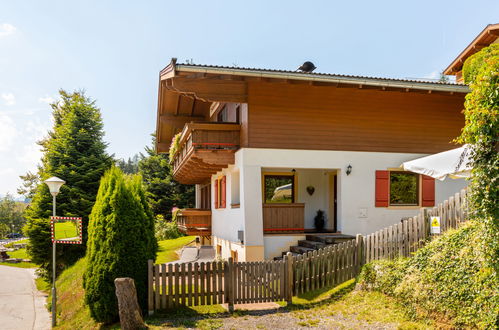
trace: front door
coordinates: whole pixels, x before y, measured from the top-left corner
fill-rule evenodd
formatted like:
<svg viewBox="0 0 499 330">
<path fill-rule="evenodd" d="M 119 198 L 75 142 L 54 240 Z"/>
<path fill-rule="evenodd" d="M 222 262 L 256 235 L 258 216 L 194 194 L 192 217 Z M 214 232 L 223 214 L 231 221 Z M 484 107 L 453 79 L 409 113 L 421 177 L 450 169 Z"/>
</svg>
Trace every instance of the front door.
<svg viewBox="0 0 499 330">
<path fill-rule="evenodd" d="M 328 184 L 329 189 L 328 197 L 329 195 L 328 208 L 328 216 L 327 229 L 336 233 L 337 229 L 337 172 L 330 172 L 328 175 L 328 179 L 329 183 Z"/>
</svg>

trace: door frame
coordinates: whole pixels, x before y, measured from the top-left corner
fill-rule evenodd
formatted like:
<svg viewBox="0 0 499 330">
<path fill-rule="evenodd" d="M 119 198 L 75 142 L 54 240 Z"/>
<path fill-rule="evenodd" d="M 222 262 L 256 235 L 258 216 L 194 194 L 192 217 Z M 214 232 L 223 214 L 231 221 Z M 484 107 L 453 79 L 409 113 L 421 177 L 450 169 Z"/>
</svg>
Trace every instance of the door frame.
<svg viewBox="0 0 499 330">
<path fill-rule="evenodd" d="M 337 233 L 337 223 L 338 215 L 337 217 L 338 207 L 337 203 L 338 199 L 338 175 L 337 171 L 328 172 L 328 224 L 327 229 Z"/>
</svg>

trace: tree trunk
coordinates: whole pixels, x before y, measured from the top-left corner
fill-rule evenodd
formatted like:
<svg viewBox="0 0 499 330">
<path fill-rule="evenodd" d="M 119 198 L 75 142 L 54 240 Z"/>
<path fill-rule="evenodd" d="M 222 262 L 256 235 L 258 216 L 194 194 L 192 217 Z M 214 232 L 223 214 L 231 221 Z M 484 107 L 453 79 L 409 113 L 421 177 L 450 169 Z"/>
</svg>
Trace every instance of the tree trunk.
<svg viewBox="0 0 499 330">
<path fill-rule="evenodd" d="M 143 329 L 147 328 L 144 323 L 142 316 L 140 307 L 138 303 L 135 285 L 133 278 L 116 278 L 114 282 L 115 284 L 116 294 L 118 301 L 119 314 L 121 327 L 124 330 L 130 330 Z"/>
</svg>

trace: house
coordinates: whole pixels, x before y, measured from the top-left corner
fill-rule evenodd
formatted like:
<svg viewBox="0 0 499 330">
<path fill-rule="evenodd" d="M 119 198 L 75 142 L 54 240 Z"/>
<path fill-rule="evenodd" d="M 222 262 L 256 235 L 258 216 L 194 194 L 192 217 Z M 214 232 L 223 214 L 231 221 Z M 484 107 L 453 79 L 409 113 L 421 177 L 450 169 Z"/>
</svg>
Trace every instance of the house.
<svg viewBox="0 0 499 330">
<path fill-rule="evenodd" d="M 174 59 L 160 72 L 157 121 L 157 152 L 168 152 L 171 144 L 175 147 L 172 160 L 174 178 L 183 184 L 196 184 L 196 209 L 183 210 L 179 217 L 179 227 L 187 233 L 203 237 L 204 242 L 215 246 L 218 254 L 225 258 L 230 256 L 240 261 L 256 261 L 279 256 L 305 238 L 307 233 L 316 231 L 313 220 L 319 210 L 325 211 L 326 219 L 325 230 L 332 233 L 368 234 L 415 215 L 421 207 L 432 207 L 466 186 L 465 180 L 436 181 L 432 178 L 400 170 L 400 163 L 453 148 L 452 140 L 459 135 L 464 123 L 462 112 L 465 94 L 469 91 L 466 85 L 459 83 L 380 78 L 290 71 L 188 64 L 180 64 Z M 445 71 L 459 76 L 463 55 Z"/>
</svg>

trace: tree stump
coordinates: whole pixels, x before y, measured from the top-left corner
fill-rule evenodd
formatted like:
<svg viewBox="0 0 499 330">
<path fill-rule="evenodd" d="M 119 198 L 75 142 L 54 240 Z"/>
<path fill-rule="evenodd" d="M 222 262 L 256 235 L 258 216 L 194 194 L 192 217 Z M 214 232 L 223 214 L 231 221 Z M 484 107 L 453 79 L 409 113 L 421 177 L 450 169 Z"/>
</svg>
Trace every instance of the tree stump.
<svg viewBox="0 0 499 330">
<path fill-rule="evenodd" d="M 144 323 L 140 307 L 138 303 L 135 285 L 133 278 L 116 278 L 114 281 L 118 303 L 119 313 L 121 328 L 124 330 L 130 330 L 143 329 L 147 328 Z"/>
</svg>

